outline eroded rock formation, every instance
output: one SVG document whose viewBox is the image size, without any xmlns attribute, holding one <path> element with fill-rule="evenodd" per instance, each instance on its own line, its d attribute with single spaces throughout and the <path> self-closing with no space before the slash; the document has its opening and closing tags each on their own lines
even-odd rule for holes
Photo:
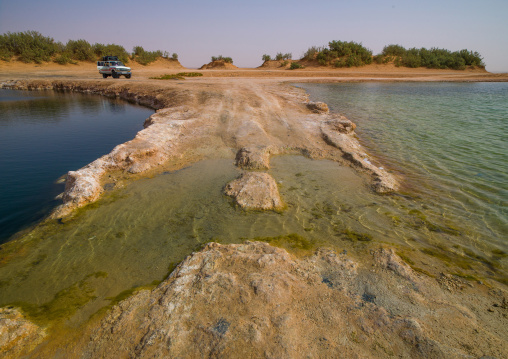
<svg viewBox="0 0 508 359">
<path fill-rule="evenodd" d="M 276 181 L 269 174 L 260 172 L 244 172 L 239 178 L 227 184 L 224 189 L 225 194 L 234 198 L 237 204 L 244 209 L 273 210 L 282 209 L 283 205 L 278 189 Z"/>
<path fill-rule="evenodd" d="M 153 291 L 142 291 L 113 308 L 92 334 L 82 358 L 110 358 L 131 357 L 142 358 L 165 357 L 193 358 L 200 357 L 230 358 L 237 357 L 290 358 L 310 357 L 315 358 L 386 358 L 391 357 L 414 358 L 457 358 L 480 357 L 486 353 L 499 357 L 508 352 L 505 329 L 495 333 L 455 296 L 444 294 L 435 281 L 418 275 L 390 249 L 380 249 L 372 252 L 372 260 L 360 265 L 346 254 L 324 249 L 305 259 L 294 258 L 282 249 L 258 241 L 235 245 L 208 244 L 202 251 L 194 253 L 181 263 L 166 281 Z"/>
</svg>

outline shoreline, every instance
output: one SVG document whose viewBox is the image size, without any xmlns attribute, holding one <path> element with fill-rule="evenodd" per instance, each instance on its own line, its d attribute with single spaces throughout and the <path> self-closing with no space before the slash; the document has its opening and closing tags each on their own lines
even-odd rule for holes
<svg viewBox="0 0 508 359">
<path fill-rule="evenodd" d="M 191 310 L 204 330 L 201 340 L 225 355 L 236 342 L 251 346 L 253 356 L 261 348 L 270 348 L 272 356 L 292 355 L 291 346 L 297 344 L 299 352 L 313 351 L 317 356 L 346 351 L 350 354 L 371 357 L 387 357 L 397 354 L 407 357 L 461 357 L 466 353 L 470 355 L 502 355 L 508 351 L 508 344 L 502 337 L 504 319 L 502 315 L 508 294 L 502 287 L 477 281 L 470 281 L 451 275 L 439 258 L 411 252 L 411 259 L 407 259 L 407 249 L 395 251 L 380 243 L 362 246 L 358 254 L 346 255 L 320 251 L 305 261 L 269 245 L 249 242 L 243 245 L 208 244 L 203 250 L 189 255 L 166 280 L 153 291 L 141 290 L 106 313 L 104 319 L 92 321 L 85 331 L 91 338 L 90 343 L 82 338 L 74 342 L 58 339 L 41 351 L 51 353 L 62 341 L 69 345 L 69 353 L 85 353 L 86 358 L 101 354 L 150 356 L 154 349 L 169 350 L 168 355 L 211 355 L 210 347 L 194 347 L 172 327 L 164 329 L 174 344 L 165 349 L 149 343 L 145 333 L 157 343 L 168 339 L 158 334 L 165 325 L 143 316 L 147 303 L 155 300 L 168 306 L 162 308 L 150 307 L 150 317 L 156 315 L 179 324 L 186 323 L 182 305 L 190 302 Z M 101 177 L 111 174 L 126 183 L 134 179 L 161 172 L 168 161 L 179 161 L 180 165 L 219 154 L 231 158 L 244 149 L 247 154 L 237 166 L 247 163 L 257 170 L 269 165 L 270 156 L 280 154 L 299 154 L 312 158 L 332 159 L 342 165 L 359 166 L 360 173 L 370 170 L 362 166 L 361 148 L 352 139 L 354 125 L 346 119 L 322 111 L 314 114 L 308 106 L 308 98 L 279 79 L 215 79 L 206 77 L 201 80 L 157 84 L 156 80 L 133 83 L 83 80 L 51 81 L 40 79 L 26 84 L 33 89 L 57 85 L 60 89 L 102 94 L 156 107 L 159 111 L 147 120 L 144 131 L 153 129 L 128 142 L 119 145 L 109 154 L 84 167 L 94 171 L 73 177 L 92 187 L 102 186 Z M 326 319 L 317 326 L 327 328 L 320 333 L 332 346 L 316 348 L 317 338 L 309 338 L 305 333 L 281 334 L 293 331 L 329 305 L 333 296 L 338 296 L 347 304 L 329 308 L 342 314 Z M 205 290 L 219 291 L 217 284 L 221 275 L 235 278 L 227 291 L 215 296 L 205 316 L 199 309 L 201 290 L 188 283 L 200 283 Z M 263 320 L 251 326 L 243 315 L 251 306 L 261 308 L 256 315 L 271 324 L 265 328 Z M 432 263 L 436 272 L 425 274 L 409 264 L 417 259 Z M 27 350 L 41 340 L 38 330 L 33 328 L 20 350 Z M 345 321 L 353 327 L 339 334 L 349 343 L 346 347 L 330 337 Z M 263 117 L 278 119 L 277 138 L 269 137 Z M 246 267 L 261 280 L 244 289 L 241 284 L 253 279 L 240 279 Z M 494 319 L 474 308 L 485 308 L 494 301 L 498 317 Z M 303 315 L 284 298 L 297 298 L 303 305 L 310 298 Z M 143 334 L 133 327 L 124 313 L 130 313 L 143 323 Z M 215 124 L 229 136 L 209 137 L 209 132 L 216 132 L 210 122 L 214 118 L 220 119 Z M 280 299 L 289 312 L 275 312 L 271 303 Z M 294 277 L 306 272 L 309 288 L 300 291 L 303 285 Z M 275 325 L 279 317 L 284 315 L 290 318 L 286 326 Z M 270 282 L 273 273 L 278 273 L 286 283 Z M 480 328 L 481 334 L 464 334 L 467 328 Z M 124 341 L 126 351 L 115 352 L 118 341 Z M 443 331 L 432 324 L 445 323 L 446 342 L 442 337 Z M 254 290 L 253 295 L 240 300 L 244 290 Z M 290 288 L 288 292 L 275 292 L 266 288 Z M 211 263 L 227 270 L 211 270 L 206 263 Z M 268 346 L 276 337 L 284 346 Z M 242 121 L 224 126 L 237 115 Z M 232 309 L 232 315 L 220 311 L 224 306 Z M 437 314 L 428 317 L 422 313 L 430 310 Z M 282 267 L 287 262 L 299 271 Z M 194 141 L 186 142 L 189 134 L 195 134 Z M 259 268 L 250 263 L 267 262 Z M 122 335 L 109 335 L 113 328 Z M 237 335 L 227 329 L 231 326 L 238 331 Z M 287 142 L 280 140 L 286 136 L 294 138 Z M 237 298 L 238 302 L 230 303 L 228 298 Z M 487 341 L 493 345 L 491 350 L 485 346 Z M 325 145 L 310 145 L 322 140 Z M 182 287 L 189 295 L 181 296 Z M 238 261 L 227 262 L 229 256 Z M 156 137 L 162 142 L 150 142 Z M 288 122 L 296 117 L 299 122 Z M 170 146 L 160 144 L 169 141 Z"/>
<path fill-rule="evenodd" d="M 118 145 L 108 154 L 75 171 L 70 171 L 67 175 L 65 191 L 62 196 L 63 202 L 49 217 L 55 219 L 71 216 L 73 211 L 99 199 L 103 191 L 105 177 L 119 171 L 132 175 L 161 172 L 157 168 L 170 159 L 181 157 L 184 165 L 183 152 L 177 148 L 181 145 L 180 137 L 188 137 L 187 133 L 194 131 L 198 115 L 186 101 L 171 105 L 168 98 L 154 90 L 142 86 L 132 87 L 111 88 L 102 84 L 79 81 L 61 81 L 36 80 L 7 82 L 0 83 L 1 88 L 7 88 L 23 90 L 52 90 L 96 94 L 108 97 L 115 97 L 155 109 L 156 113 L 145 121 L 144 128 L 130 141 Z M 299 94 L 301 90 L 295 88 L 285 100 L 285 108 L 281 109 L 279 99 L 274 99 L 275 110 L 288 112 L 298 118 L 295 125 L 300 127 L 299 131 L 312 131 L 313 140 L 297 144 L 293 141 L 270 139 L 268 132 L 261 131 L 257 140 L 247 136 L 233 147 L 225 146 L 221 151 L 232 151 L 238 153 L 247 148 L 250 157 L 265 157 L 260 169 L 269 168 L 269 159 L 272 155 L 288 153 L 299 153 L 312 158 L 327 158 L 354 168 L 369 175 L 374 190 L 379 193 L 390 193 L 398 187 L 397 181 L 381 167 L 373 166 L 368 155 L 355 137 L 354 129 L 356 126 L 344 117 L 336 114 L 330 114 L 326 104 L 322 104 L 322 108 L 312 107 L 313 103 L 308 100 L 307 95 Z M 280 98 L 285 96 L 283 87 L 288 84 L 271 85 L 270 91 Z M 269 108 L 257 117 L 270 116 L 273 109 Z M 177 97 L 181 92 L 175 88 L 170 94 Z M 202 117 L 221 116 L 224 114 L 206 114 Z M 249 85 L 244 82 L 239 89 L 244 90 Z M 236 141 L 237 134 L 233 134 L 233 138 L 226 141 Z M 263 86 L 257 86 L 257 90 L 262 93 Z M 285 116 L 285 112 L 280 112 L 277 116 Z M 253 126 L 260 126 L 255 119 Z M 309 128 L 308 120 L 314 122 Z M 320 141 L 325 141 L 318 145 L 312 145 Z M 257 169 L 256 165 L 248 169 Z M 331 151 L 330 146 L 336 149 Z"/>
</svg>

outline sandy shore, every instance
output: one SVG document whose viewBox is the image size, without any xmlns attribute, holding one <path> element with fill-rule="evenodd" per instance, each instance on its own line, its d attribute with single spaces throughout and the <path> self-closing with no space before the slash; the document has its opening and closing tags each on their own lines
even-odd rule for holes
<svg viewBox="0 0 508 359">
<path fill-rule="evenodd" d="M 493 281 L 471 281 L 452 275 L 454 266 L 417 252 L 412 259 L 427 263 L 433 272 L 418 272 L 393 250 L 371 243 L 352 256 L 323 249 L 302 259 L 263 243 L 224 246 L 212 244 L 185 260 L 157 289 L 141 291 L 91 321 L 74 335 L 39 327 L 13 308 L 0 309 L 0 343 L 7 358 L 32 352 L 33 357 L 61 355 L 68 357 L 152 357 L 157 354 L 172 357 L 299 357 L 352 357 L 457 358 L 504 357 L 508 355 L 507 292 L 504 286 Z M 0 63 L 0 83 L 9 88 L 57 89 L 119 97 L 154 108 L 158 111 L 145 122 L 145 128 L 133 140 L 118 146 L 110 153 L 78 171 L 69 173 L 64 199 L 67 204 L 54 213 L 55 219 L 71 215 L 74 209 L 97 200 L 106 181 L 127 182 L 164 171 L 168 161 L 181 167 L 201 159 L 219 157 L 236 158 L 237 166 L 263 171 L 272 155 L 294 153 L 317 159 L 329 159 L 354 168 L 376 191 L 395 190 L 404 179 L 390 178 L 362 148 L 354 135 L 354 126 L 347 119 L 328 113 L 323 106 L 309 106 L 307 95 L 285 82 L 376 81 L 508 81 L 508 74 L 490 74 L 482 71 L 416 70 L 374 65 L 356 69 L 336 70 L 324 69 L 284 70 L 270 69 L 200 70 L 204 77 L 173 81 L 154 80 L 149 77 L 190 70 L 162 64 L 134 67 L 132 79 L 101 79 L 93 63 L 67 66 Z"/>
</svg>

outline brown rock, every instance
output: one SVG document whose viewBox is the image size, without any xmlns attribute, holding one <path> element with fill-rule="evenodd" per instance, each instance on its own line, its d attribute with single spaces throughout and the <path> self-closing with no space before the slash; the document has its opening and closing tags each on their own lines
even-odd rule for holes
<svg viewBox="0 0 508 359">
<path fill-rule="evenodd" d="M 245 169 L 263 170 L 270 168 L 270 156 L 272 152 L 272 149 L 268 147 L 261 147 L 252 146 L 248 147 L 244 147 L 238 151 L 236 156 L 235 163 L 238 167 Z"/>
<path fill-rule="evenodd" d="M 241 207 L 247 209 L 255 209 L 264 210 L 281 209 L 283 206 L 275 180 L 269 174 L 258 172 L 244 172 L 239 178 L 227 184 L 223 192 L 228 196 L 232 196 Z"/>
<path fill-rule="evenodd" d="M 171 357 L 191 358 L 200 357 L 241 357 L 298 358 L 302 357 L 327 358 L 343 357 L 352 358 L 460 358 L 486 350 L 493 353 L 500 353 L 507 348 L 506 342 L 487 331 L 479 330 L 472 336 L 467 335 L 477 324 L 473 314 L 433 289 L 440 288 L 436 283 L 417 278 L 410 268 L 402 265 L 397 255 L 388 250 L 378 250 L 373 257 L 383 271 L 372 274 L 371 263 L 366 269 L 344 255 L 323 248 L 307 259 L 295 259 L 284 250 L 259 242 L 246 242 L 245 244 L 225 245 L 210 243 L 201 251 L 193 254 L 184 260 L 166 280 L 153 291 L 142 291 L 116 305 L 92 332 L 89 343 L 83 352 L 82 358 L 105 358 L 134 357 L 138 358 Z M 426 283 L 418 289 L 411 280 L 414 275 L 418 283 Z M 413 303 L 417 296 L 421 297 L 418 306 Z M 467 347 L 462 344 L 468 340 L 474 341 Z M 483 347 L 478 351 L 474 346 Z"/>
<path fill-rule="evenodd" d="M 322 102 L 308 102 L 306 107 L 315 113 L 328 113 L 329 111 L 329 109 L 326 103 Z"/>
<path fill-rule="evenodd" d="M 342 116 L 339 116 L 341 117 L 331 119 L 331 120 L 326 121 L 326 124 L 332 129 L 341 133 L 348 134 L 353 132 L 356 128 L 356 124 L 355 124 L 348 119 Z"/>
<path fill-rule="evenodd" d="M 24 318 L 24 317 L 16 308 L 0 308 L 0 357 L 5 358 L 10 357 L 14 358 L 23 353 L 26 353 L 37 346 L 44 338 L 46 334 L 43 329 Z"/>
<path fill-rule="evenodd" d="M 375 166 L 371 161 L 354 135 L 355 124 L 344 118 L 338 120 L 336 119 L 326 121 L 322 123 L 321 128 L 323 139 L 329 144 L 339 149 L 343 154 L 343 158 L 350 162 L 351 165 L 371 175 L 373 179 L 372 187 L 378 193 L 389 193 L 394 191 L 398 188 L 398 184 L 394 177 L 383 168 Z"/>
</svg>

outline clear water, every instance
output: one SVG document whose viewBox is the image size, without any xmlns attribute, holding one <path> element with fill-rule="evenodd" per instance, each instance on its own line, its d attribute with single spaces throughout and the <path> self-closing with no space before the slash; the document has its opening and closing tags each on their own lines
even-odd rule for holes
<svg viewBox="0 0 508 359">
<path fill-rule="evenodd" d="M 282 213 L 241 210 L 235 207 L 231 199 L 223 195 L 222 188 L 241 173 L 233 164 L 233 158 L 208 159 L 181 169 L 133 182 L 126 187 L 107 191 L 103 199 L 79 211 L 73 220 L 63 223 L 51 222 L 37 228 L 19 240 L 4 245 L 0 254 L 0 305 L 17 304 L 48 321 L 70 318 L 72 323 L 80 324 L 124 291 L 163 279 L 174 265 L 206 242 L 239 243 L 249 239 L 274 240 L 284 244 L 285 236 L 296 236 L 313 247 L 322 246 L 361 253 L 368 243 L 385 243 L 417 251 L 423 248 L 441 248 L 473 261 L 479 259 L 477 270 L 480 277 L 500 277 L 507 266 L 507 257 L 495 255 L 493 250 L 508 250 L 502 235 L 503 224 L 495 209 L 482 217 L 473 206 L 466 211 L 468 204 L 461 204 L 461 197 L 444 196 L 455 187 L 440 179 L 421 163 L 442 163 L 436 168 L 446 168 L 438 154 L 438 160 L 421 159 L 403 146 L 420 146 L 421 139 L 414 140 L 409 138 L 421 125 L 413 124 L 401 114 L 394 132 L 401 131 L 400 139 L 409 144 L 401 144 L 392 131 L 384 135 L 381 129 L 368 129 L 367 121 L 334 106 L 331 100 L 334 87 L 323 91 L 323 85 L 316 85 L 316 99 L 325 100 L 337 111 L 344 112 L 359 125 L 358 131 L 366 145 L 396 172 L 406 177 L 406 193 L 384 196 L 377 195 L 370 190 L 367 182 L 352 169 L 333 162 L 312 160 L 299 156 L 280 156 L 272 158 L 270 172 L 279 184 L 281 195 L 288 207 Z M 401 96 L 409 91 L 404 86 L 395 84 L 392 90 Z M 367 97 L 360 92 L 359 99 L 348 97 L 348 105 Z M 433 147 L 428 153 L 440 152 Z M 415 111 L 410 110 L 403 113 L 410 115 Z M 400 104 L 397 111 L 405 111 Z M 370 123 L 375 123 L 375 112 Z M 443 132 L 444 123 L 437 132 Z M 379 90 L 385 95 L 389 90 Z M 291 240 L 285 244 L 291 248 Z"/>
<path fill-rule="evenodd" d="M 508 83 L 349 83 L 345 84 L 299 84 L 313 99 L 326 102 L 333 112 L 342 113 L 358 125 L 356 132 L 363 143 L 370 151 L 404 179 L 405 189 L 411 193 L 419 195 L 424 203 L 435 212 L 457 223 L 468 232 L 469 245 L 481 247 L 487 244 L 506 251 L 508 244 Z"/>
<path fill-rule="evenodd" d="M 32 91 L 19 91 L 0 89 L 0 243 L 4 242 L 14 233 L 38 221 L 49 213 L 58 202 L 53 198 L 63 191 L 63 184 L 55 183 L 59 177 L 71 170 L 76 170 L 109 152 L 117 145 L 133 138 L 138 131 L 142 129 L 143 121 L 152 114 L 152 110 L 120 101 L 92 95 L 73 94 L 49 91 L 40 92 Z"/>
<path fill-rule="evenodd" d="M 94 208 L 82 210 L 73 221 L 66 223 L 54 223 L 39 227 L 24 239 L 26 243 L 21 244 L 22 254 L 8 259 L 5 265 L 0 265 L 0 305 L 21 303 L 49 308 L 57 297 L 61 307 L 74 306 L 73 320 L 79 322 L 110 302 L 111 298 L 130 288 L 144 285 L 164 278 L 171 267 L 205 242 L 239 243 L 249 239 L 259 239 L 297 234 L 314 246 L 325 246 L 348 250 L 364 243 L 351 238 L 349 234 L 354 233 L 366 236 L 366 240 L 403 243 L 435 235 L 427 231 L 415 230 L 409 225 L 397 231 L 392 231 L 394 201 L 401 200 L 372 193 L 367 183 L 350 168 L 341 166 L 331 161 L 315 161 L 299 156 L 282 156 L 273 158 L 270 172 L 279 184 L 287 209 L 281 213 L 256 211 L 244 211 L 234 206 L 232 200 L 221 193 L 225 184 L 239 176 L 240 170 L 233 165 L 233 159 L 215 159 L 202 161 L 181 170 L 134 182 L 124 189 L 111 191 Z M 77 304 L 73 302 L 78 295 L 71 290 L 77 286 L 85 286 L 90 294 Z M 396 214 L 410 222 L 407 208 Z M 402 199 L 409 208 L 416 206 L 412 200 Z"/>
</svg>

